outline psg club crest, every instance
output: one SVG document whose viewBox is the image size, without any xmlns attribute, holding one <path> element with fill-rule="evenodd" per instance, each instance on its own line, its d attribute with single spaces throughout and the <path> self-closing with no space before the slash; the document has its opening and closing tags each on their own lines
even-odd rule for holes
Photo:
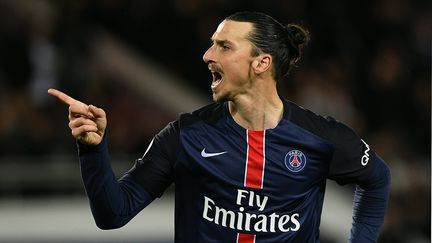
<svg viewBox="0 0 432 243">
<path fill-rule="evenodd" d="M 306 164 L 306 156 L 301 151 L 297 150 L 292 150 L 286 154 L 285 159 L 285 164 L 288 169 L 292 172 L 296 173 L 299 172 L 304 169 L 304 168 Z"/>
</svg>

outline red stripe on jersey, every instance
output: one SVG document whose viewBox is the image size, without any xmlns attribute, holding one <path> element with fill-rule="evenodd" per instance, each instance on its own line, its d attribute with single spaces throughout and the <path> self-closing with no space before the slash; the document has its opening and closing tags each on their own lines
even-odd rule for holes
<svg viewBox="0 0 432 243">
<path fill-rule="evenodd" d="M 252 188 L 263 188 L 264 173 L 265 163 L 265 131 L 253 131 L 247 130 L 247 156 L 245 172 L 244 186 Z M 238 233 L 237 238 L 237 243 L 255 243 L 256 235 L 252 234 Z"/>
<path fill-rule="evenodd" d="M 239 233 L 237 237 L 237 243 L 255 243 L 255 235 L 251 234 Z"/>
<path fill-rule="evenodd" d="M 265 136 L 265 131 L 253 131 L 247 130 L 247 141 L 248 145 L 247 150 L 247 158 L 245 175 L 245 179 L 244 186 L 252 188 L 262 188 L 263 186 L 264 173 L 265 159 L 265 144 L 264 140 Z"/>
</svg>

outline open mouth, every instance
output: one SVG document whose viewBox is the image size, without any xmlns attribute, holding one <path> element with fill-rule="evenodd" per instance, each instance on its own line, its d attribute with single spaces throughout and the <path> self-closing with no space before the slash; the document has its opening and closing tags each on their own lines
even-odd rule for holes
<svg viewBox="0 0 432 243">
<path fill-rule="evenodd" d="M 216 88 L 223 80 L 221 73 L 220 73 L 216 71 L 212 71 L 212 76 L 213 78 L 211 86 L 212 89 Z"/>
</svg>

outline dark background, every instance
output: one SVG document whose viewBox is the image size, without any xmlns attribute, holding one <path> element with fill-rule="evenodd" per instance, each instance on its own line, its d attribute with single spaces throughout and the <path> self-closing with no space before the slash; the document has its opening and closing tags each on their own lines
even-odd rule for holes
<svg viewBox="0 0 432 243">
<path fill-rule="evenodd" d="M 143 57 L 182 80 L 179 84 L 187 89 L 210 99 L 210 74 L 201 57 L 210 44 L 209 39 L 223 18 L 238 10 L 258 10 L 269 14 L 283 23 L 300 23 L 311 32 L 311 41 L 298 68 L 293 71 L 292 75 L 278 84 L 280 94 L 317 113 L 332 116 L 351 126 L 390 166 L 392 173 L 392 185 L 391 198 L 380 242 L 430 242 L 430 218 L 431 80 L 432 9 L 430 1 L 388 0 L 345 1 L 341 0 L 321 1 L 312 0 L 298 1 L 183 0 L 145 1 L 97 0 L 41 1 L 0 1 L 0 199 L 17 198 L 22 200 L 84 194 L 77 170 L 69 171 L 64 168 L 76 168 L 76 161 L 69 162 L 70 158 L 76 159 L 76 147 L 67 127 L 67 108 L 46 94 L 47 88 L 55 87 L 82 101 L 103 107 L 108 115 L 108 135 L 111 153 L 126 160 L 113 162 L 114 167 L 129 168 L 134 159 L 142 155 L 152 137 L 170 121 L 177 118 L 178 113 L 165 108 L 156 99 L 150 98 L 132 87 L 120 76 L 102 67 L 95 57 L 94 49 L 99 45 L 100 36 L 107 33 L 138 56 Z"/>
</svg>

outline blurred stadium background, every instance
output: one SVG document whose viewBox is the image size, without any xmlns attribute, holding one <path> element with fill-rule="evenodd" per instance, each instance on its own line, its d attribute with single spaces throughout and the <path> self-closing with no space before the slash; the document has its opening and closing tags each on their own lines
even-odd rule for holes
<svg viewBox="0 0 432 243">
<path fill-rule="evenodd" d="M 431 2 L 426 0 L 327 1 L 307 0 L 302 1 L 176 0 L 93 0 L 67 0 L 59 1 L 37 0 L 1 0 L 0 8 L 0 242 L 173 242 L 173 216 L 172 187 L 124 228 L 112 231 L 98 230 L 93 222 L 81 182 L 75 144 L 67 126 L 67 109 L 45 93 L 48 88 L 55 87 L 83 101 L 103 107 L 108 113 L 108 133 L 114 168 L 119 175 L 130 167 L 135 159 L 142 155 L 153 135 L 181 112 L 190 111 L 210 101 L 210 75 L 201 57 L 209 45 L 209 38 L 224 17 L 238 10 L 258 10 L 266 12 L 284 23 L 293 22 L 304 24 L 310 31 L 312 38 L 301 64 L 286 81 L 279 83 L 280 94 L 320 114 L 331 115 L 349 125 L 385 159 L 392 171 L 391 199 L 379 242 L 430 242 L 431 216 L 430 186 L 431 126 L 431 59 L 432 17 Z M 322 223 L 322 243 L 337 243 L 346 241 L 351 220 L 352 187 L 339 187 L 329 182 Z"/>
</svg>

